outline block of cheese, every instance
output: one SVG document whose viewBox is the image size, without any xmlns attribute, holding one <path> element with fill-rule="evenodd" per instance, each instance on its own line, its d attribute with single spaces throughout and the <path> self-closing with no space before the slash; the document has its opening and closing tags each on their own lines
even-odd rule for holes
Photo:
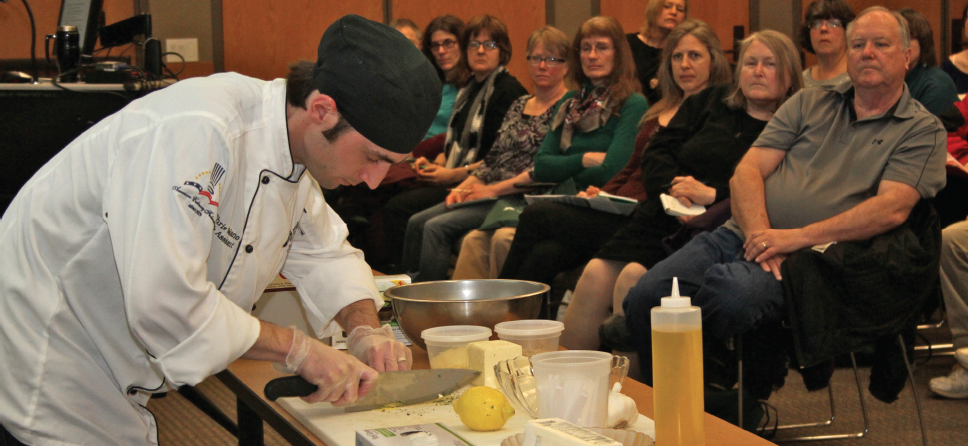
<svg viewBox="0 0 968 446">
<path fill-rule="evenodd" d="M 546 418 L 548 419 L 529 420 L 525 428 L 524 441 L 522 446 L 622 446 L 622 444 L 610 438 L 574 424 L 559 418 Z"/>
<path fill-rule="evenodd" d="M 494 366 L 500 361 L 517 357 L 522 355 L 522 346 L 511 342 L 498 340 L 499 341 L 482 341 L 470 343 L 467 348 L 468 362 L 468 369 L 480 371 L 482 373 L 473 381 L 473 385 L 478 386 L 482 385 L 494 388 L 500 390 L 500 386 L 495 376 L 494 370 Z"/>
</svg>

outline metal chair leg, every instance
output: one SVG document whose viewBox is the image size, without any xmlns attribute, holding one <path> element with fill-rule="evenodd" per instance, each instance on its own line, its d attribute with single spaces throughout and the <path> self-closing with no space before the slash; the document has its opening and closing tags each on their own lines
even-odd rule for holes
<svg viewBox="0 0 968 446">
<path fill-rule="evenodd" d="M 918 413 L 923 445 L 927 446 L 928 442 L 921 404 L 919 396 L 914 379 L 913 370 L 909 361 L 902 335 L 898 335 L 898 343 L 902 353 L 904 361 L 909 377 Z"/>
<path fill-rule="evenodd" d="M 841 434 L 814 436 L 808 436 L 789 438 L 781 438 L 773 440 L 776 442 L 797 442 L 842 439 L 851 439 L 864 437 L 869 431 L 869 422 L 862 385 L 860 380 L 859 373 L 854 353 L 852 351 L 850 355 L 854 372 L 856 385 L 857 385 L 863 419 L 864 429 L 860 432 Z M 822 425 L 831 424 L 834 418 L 833 396 L 832 391 L 828 391 L 831 398 L 831 423 L 818 423 L 817 426 Z"/>
</svg>

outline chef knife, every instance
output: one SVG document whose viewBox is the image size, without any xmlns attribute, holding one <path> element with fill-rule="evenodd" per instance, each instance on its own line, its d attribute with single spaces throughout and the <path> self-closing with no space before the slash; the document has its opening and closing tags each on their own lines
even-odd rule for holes
<svg viewBox="0 0 968 446">
<path fill-rule="evenodd" d="M 466 385 L 478 376 L 481 372 L 465 369 L 423 369 L 380 373 L 375 384 L 368 394 L 353 403 L 343 406 L 347 412 L 358 412 L 381 408 L 391 404 L 398 406 L 405 406 L 432 400 L 451 393 Z M 267 399 L 273 401 L 281 397 L 307 396 L 317 391 L 318 387 L 299 376 L 290 376 L 271 380 L 265 387 L 264 392 Z"/>
</svg>

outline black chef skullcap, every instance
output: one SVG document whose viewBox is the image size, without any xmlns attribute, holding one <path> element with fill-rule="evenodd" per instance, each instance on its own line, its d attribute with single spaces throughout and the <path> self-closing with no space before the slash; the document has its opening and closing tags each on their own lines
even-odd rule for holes
<svg viewBox="0 0 968 446">
<path fill-rule="evenodd" d="M 333 98 L 341 115 L 364 137 L 381 147 L 396 153 L 408 153 L 422 140 L 440 108 L 442 92 L 442 84 L 429 60 L 405 37 L 392 27 L 351 14 L 340 18 L 327 29 L 320 41 L 314 75 L 314 85 L 320 92 Z"/>
</svg>

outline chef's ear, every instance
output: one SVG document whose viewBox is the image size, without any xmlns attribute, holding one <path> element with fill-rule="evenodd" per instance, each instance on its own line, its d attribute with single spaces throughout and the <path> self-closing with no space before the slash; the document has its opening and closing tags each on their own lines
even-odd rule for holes
<svg viewBox="0 0 968 446">
<path fill-rule="evenodd" d="M 307 109 L 310 115 L 310 119 L 317 124 L 322 124 L 327 123 L 331 126 L 338 121 L 339 116 L 335 100 L 330 96 L 320 93 L 315 93 L 308 98 Z"/>
</svg>

